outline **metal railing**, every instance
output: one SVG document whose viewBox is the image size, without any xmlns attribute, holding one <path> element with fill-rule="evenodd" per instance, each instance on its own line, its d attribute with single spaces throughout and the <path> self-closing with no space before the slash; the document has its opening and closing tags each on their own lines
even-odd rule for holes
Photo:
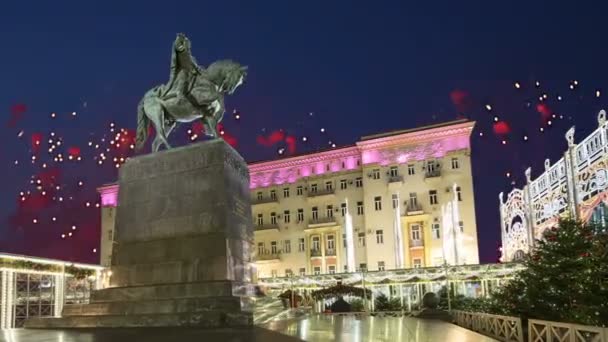
<svg viewBox="0 0 608 342">
<path fill-rule="evenodd" d="M 411 213 L 423 211 L 422 206 L 418 203 L 413 203 L 415 204 L 409 203 L 407 203 L 406 208 L 406 213 Z"/>
<path fill-rule="evenodd" d="M 271 224 L 273 223 L 269 224 L 255 225 L 255 227 L 254 227 L 256 231 L 268 230 L 275 229 L 279 229 L 279 227 L 277 223 Z"/>
<path fill-rule="evenodd" d="M 390 183 L 403 182 L 403 176 L 399 175 L 394 175 L 396 176 L 389 176 L 388 181 Z"/>
<path fill-rule="evenodd" d="M 278 201 L 278 197 L 274 197 L 274 198 L 267 196 L 265 196 L 260 198 L 258 197 L 252 198 L 251 203 L 253 204 L 251 205 L 256 205 L 272 203 L 277 203 Z"/>
<path fill-rule="evenodd" d="M 427 169 L 425 173 L 425 178 L 441 177 L 441 170 L 439 169 L 433 169 L 429 170 Z"/>
<path fill-rule="evenodd" d="M 330 217 L 326 217 L 314 219 L 310 219 L 308 223 L 309 225 L 328 224 L 332 223 L 336 223 L 336 218 L 332 216 Z"/>
<path fill-rule="evenodd" d="M 318 257 L 322 256 L 322 254 L 321 249 L 311 249 L 310 252 L 310 256 L 313 257 Z"/>
<path fill-rule="evenodd" d="M 265 252 L 264 254 L 258 254 L 256 259 L 259 261 L 261 260 L 265 261 L 272 260 L 280 260 L 280 252 L 278 252 L 278 251 L 274 253 L 266 251 Z"/>
<path fill-rule="evenodd" d="M 518 317 L 505 316 L 482 313 L 453 310 L 452 313 L 454 323 L 464 328 L 469 329 L 505 342 L 524 342 L 522 323 L 521 319 Z M 535 340 L 529 339 L 532 341 L 546 341 L 544 340 Z"/>
<path fill-rule="evenodd" d="M 314 191 L 309 191 L 307 195 L 309 196 L 307 197 L 315 197 L 327 195 L 331 195 L 335 194 L 335 189 L 333 188 L 329 189 L 325 189 Z"/>
<path fill-rule="evenodd" d="M 336 256 L 336 250 L 334 249 L 326 249 L 325 256 Z"/>
</svg>

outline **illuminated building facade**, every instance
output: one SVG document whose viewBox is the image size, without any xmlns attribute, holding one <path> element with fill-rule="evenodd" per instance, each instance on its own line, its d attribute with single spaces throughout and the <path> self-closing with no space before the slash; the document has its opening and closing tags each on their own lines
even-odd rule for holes
<svg viewBox="0 0 608 342">
<path fill-rule="evenodd" d="M 21 328 L 26 319 L 33 317 L 60 317 L 64 305 L 88 303 L 90 291 L 104 286 L 108 274 L 98 265 L 82 264 L 50 259 L 0 253 L 0 329 Z"/>
<path fill-rule="evenodd" d="M 608 145 L 606 113 L 603 109 L 598 115 L 598 128 L 577 145 L 574 140 L 574 127 L 567 131 L 566 136 L 568 148 L 560 159 L 552 165 L 549 160 L 545 160 L 545 171 L 533 180 L 530 167 L 525 172 L 527 183 L 522 189 L 513 189 L 505 199 L 503 193 L 499 194 L 500 204 L 502 244 L 502 261 L 511 261 L 520 259 L 534 247 L 534 241 L 542 238 L 544 231 L 556 225 L 560 217 L 572 217 L 584 222 L 594 220 L 605 224 L 608 212 Z"/>
<path fill-rule="evenodd" d="M 371 271 L 436 266 L 442 265 L 446 262 L 451 265 L 478 264 L 478 253 L 470 147 L 470 135 L 474 126 L 473 122 L 462 120 L 437 125 L 364 137 L 353 145 L 326 151 L 249 164 L 257 273 L 259 278 L 340 273 L 366 269 Z M 102 265 L 110 265 L 115 207 L 117 203 L 118 186 L 114 184 L 99 188 L 102 199 L 102 228 L 101 259 Z"/>
</svg>

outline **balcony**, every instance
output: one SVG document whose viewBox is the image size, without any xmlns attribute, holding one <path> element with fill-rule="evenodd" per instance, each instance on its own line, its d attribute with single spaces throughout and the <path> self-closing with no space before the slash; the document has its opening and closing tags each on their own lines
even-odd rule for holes
<svg viewBox="0 0 608 342">
<path fill-rule="evenodd" d="M 389 174 L 388 181 L 388 186 L 390 191 L 395 191 L 399 189 L 402 186 L 403 182 L 403 176 L 399 175 L 395 175 L 391 176 Z"/>
<path fill-rule="evenodd" d="M 337 225 L 337 223 L 336 218 L 332 216 L 333 217 L 328 217 L 313 219 L 309 220 L 307 229 L 310 229 L 328 226 L 333 226 Z"/>
<path fill-rule="evenodd" d="M 254 228 L 255 231 L 274 231 L 278 232 L 279 231 L 279 227 L 277 223 L 271 224 L 273 223 L 269 224 L 255 225 Z"/>
<path fill-rule="evenodd" d="M 258 197 L 252 198 L 251 202 L 252 206 L 259 206 L 277 204 L 278 202 L 278 197 L 273 197 L 266 196 L 262 197 Z"/>
<path fill-rule="evenodd" d="M 322 255 L 321 249 L 311 249 L 310 252 L 310 256 L 313 257 L 321 257 Z"/>
<path fill-rule="evenodd" d="M 307 193 L 307 197 L 309 200 L 318 199 L 324 199 L 326 198 L 335 196 L 335 190 L 336 189 L 332 188 L 330 189 L 326 189 L 314 191 L 310 191 Z"/>
<path fill-rule="evenodd" d="M 418 215 L 423 213 L 424 212 L 421 205 L 417 203 L 407 203 L 406 206 L 406 214 L 407 216 L 414 215 Z"/>
<path fill-rule="evenodd" d="M 280 252 L 272 253 L 268 251 L 264 251 L 266 252 L 263 254 L 258 254 L 256 258 L 256 261 L 261 261 L 276 262 L 280 261 Z"/>
<path fill-rule="evenodd" d="M 433 169 L 427 169 L 425 173 L 425 179 L 432 178 L 440 177 L 441 176 L 441 172 L 440 168 L 435 168 Z"/>
<path fill-rule="evenodd" d="M 410 239 L 409 242 L 409 247 L 423 247 L 424 245 L 424 244 L 423 240 L 419 239 Z"/>
<path fill-rule="evenodd" d="M 391 183 L 399 183 L 403 182 L 403 176 L 399 175 L 395 175 L 393 176 L 389 176 L 388 178 L 388 182 Z"/>
<path fill-rule="evenodd" d="M 325 256 L 336 256 L 336 250 L 334 249 L 326 249 Z"/>
</svg>

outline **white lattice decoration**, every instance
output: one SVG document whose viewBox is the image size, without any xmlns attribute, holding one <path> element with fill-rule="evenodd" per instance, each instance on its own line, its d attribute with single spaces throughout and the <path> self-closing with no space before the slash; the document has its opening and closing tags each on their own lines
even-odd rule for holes
<svg viewBox="0 0 608 342">
<path fill-rule="evenodd" d="M 580 203 L 584 202 L 588 200 L 599 192 L 606 190 L 608 187 L 608 169 L 605 161 L 600 161 L 578 175 L 577 180 L 578 199 Z"/>
<path fill-rule="evenodd" d="M 503 252 L 505 257 L 510 261 L 518 250 L 527 253 L 529 250 L 529 224 L 527 220 L 526 209 L 526 205 L 523 190 L 515 189 L 508 195 L 507 200 L 503 206 L 503 224 L 504 230 L 503 235 L 504 239 L 503 244 Z"/>
<path fill-rule="evenodd" d="M 501 341 L 508 342 L 524 342 L 522 324 L 521 319 L 517 317 L 494 315 L 482 313 L 458 311 L 452 311 L 452 313 L 455 323 L 460 326 L 495 338 Z"/>
<path fill-rule="evenodd" d="M 599 327 L 564 323 L 531 319 L 528 320 L 528 333 L 530 342 L 608 342 L 608 329 Z"/>
</svg>

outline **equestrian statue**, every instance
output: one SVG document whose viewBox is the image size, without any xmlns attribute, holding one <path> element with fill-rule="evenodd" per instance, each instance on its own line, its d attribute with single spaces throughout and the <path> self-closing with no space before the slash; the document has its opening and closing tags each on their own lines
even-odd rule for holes
<svg viewBox="0 0 608 342">
<path fill-rule="evenodd" d="M 217 125 L 222 119 L 225 111 L 224 102 L 224 94 L 232 94 L 243 83 L 246 76 L 247 68 L 235 62 L 228 60 L 222 60 L 214 62 L 205 69 L 199 66 L 191 52 L 191 45 L 189 40 L 184 34 L 178 34 L 174 42 L 171 61 L 171 71 L 168 83 L 164 85 L 159 85 L 147 91 L 138 106 L 138 121 L 136 143 L 136 149 L 141 151 L 147 139 L 150 126 L 154 127 L 156 133 L 152 146 L 152 151 L 157 152 L 162 144 L 168 149 L 172 148 L 166 139 L 178 123 L 185 123 L 197 120 L 202 120 L 205 134 L 213 138 L 217 138 Z"/>
</svg>

